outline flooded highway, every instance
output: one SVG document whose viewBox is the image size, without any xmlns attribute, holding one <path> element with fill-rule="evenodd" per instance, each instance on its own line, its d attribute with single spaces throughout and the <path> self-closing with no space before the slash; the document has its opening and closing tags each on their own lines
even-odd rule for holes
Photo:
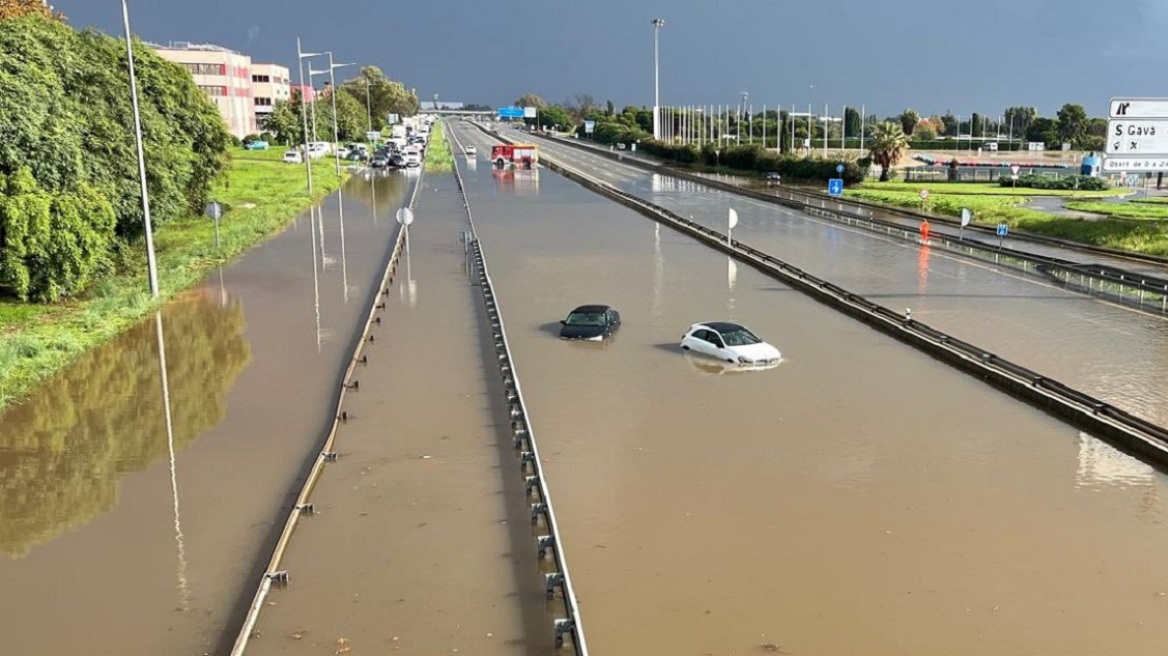
<svg viewBox="0 0 1168 656">
<path fill-rule="evenodd" d="M 402 176 L 356 177 L 316 209 L 297 218 L 288 229 L 212 275 L 199 287 L 169 302 L 162 311 L 170 417 L 168 433 L 154 317 L 93 352 L 48 382 L 26 402 L 0 415 L 0 652 L 16 654 L 103 654 L 138 655 L 219 653 L 227 625 L 240 619 L 235 606 L 253 593 L 259 562 L 266 560 L 275 525 L 307 460 L 314 456 L 356 328 L 368 308 L 367 299 L 380 277 L 396 226 L 392 214 L 409 192 L 410 182 Z"/>
<path fill-rule="evenodd" d="M 695 242 L 548 172 L 496 172 L 482 162 L 465 176 L 480 235 L 491 247 L 492 269 L 533 420 L 541 427 L 541 449 L 594 653 L 793 654 L 1159 654 L 1168 632 L 1161 619 L 1168 601 L 1168 581 L 1157 561 L 1168 545 L 1162 496 L 1168 493 L 1166 477 L 1037 410 L 1004 395 Z M 675 345 L 691 322 L 721 319 L 740 321 L 782 350 L 785 360 L 774 370 L 742 373 L 682 352 Z M 559 318 L 582 303 L 610 303 L 623 314 L 623 325 L 612 341 L 570 344 L 556 339 Z M 875 278 L 871 284 L 914 298 L 916 288 Z M 758 247 L 759 229 L 741 228 L 742 238 Z M 467 129 L 455 128 L 459 139 L 486 145 Z"/>
<path fill-rule="evenodd" d="M 548 144 L 551 153 L 625 191 L 630 192 L 715 229 L 725 232 L 728 208 L 733 207 L 741 218 L 733 237 L 894 310 L 912 309 L 912 317 L 1161 425 L 1168 425 L 1168 319 L 1143 313 L 1096 298 L 1068 291 L 1039 276 L 1024 277 L 1018 272 L 952 256 L 947 253 L 822 220 L 780 206 L 715 191 L 691 182 L 642 171 L 569 146 Z"/>
</svg>

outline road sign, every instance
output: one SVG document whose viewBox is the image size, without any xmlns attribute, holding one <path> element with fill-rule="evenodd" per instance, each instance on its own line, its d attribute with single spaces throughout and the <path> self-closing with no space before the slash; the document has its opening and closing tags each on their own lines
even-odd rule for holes
<svg viewBox="0 0 1168 656">
<path fill-rule="evenodd" d="M 223 208 L 220 203 L 213 201 L 206 207 L 205 214 L 214 220 L 216 248 L 220 248 L 219 220 L 222 216 L 223 212 Z"/>
<path fill-rule="evenodd" d="M 388 122 L 391 124 L 398 124 L 401 120 L 399 114 L 393 113 L 388 114 Z"/>
<path fill-rule="evenodd" d="M 584 120 L 584 130 L 586 134 L 590 134 L 594 133 L 595 124 L 595 120 Z"/>
<path fill-rule="evenodd" d="M 1158 155 L 1168 155 L 1168 117 L 1159 119 L 1111 119 L 1108 124 L 1106 147 L 1105 152 L 1110 155 L 1118 154 L 1151 156 Z"/>
<path fill-rule="evenodd" d="M 840 174 L 843 174 L 845 170 L 845 165 L 841 163 L 842 164 L 838 164 L 836 168 L 836 172 Z"/>
<path fill-rule="evenodd" d="M 997 236 L 1003 237 L 1008 235 L 1008 224 L 1002 223 L 997 225 Z"/>
<path fill-rule="evenodd" d="M 1010 170 L 1013 175 L 1017 175 L 1018 174 L 1020 170 L 1020 166 L 1016 164 L 1012 165 L 1011 164 Z"/>
<path fill-rule="evenodd" d="M 738 225 L 739 218 L 737 212 L 732 207 L 728 211 L 728 226 L 731 230 Z"/>
<path fill-rule="evenodd" d="M 843 195 L 844 185 L 843 178 L 828 179 L 828 190 L 827 192 L 829 196 L 837 197 Z"/>
<path fill-rule="evenodd" d="M 972 219 L 972 212 L 967 208 L 963 208 L 961 215 L 961 228 L 969 225 Z"/>
<path fill-rule="evenodd" d="M 398 210 L 396 214 L 396 218 L 399 224 L 409 227 L 414 220 L 414 214 L 411 209 L 407 207 L 403 207 Z"/>
<path fill-rule="evenodd" d="M 366 134 L 366 141 L 376 141 L 381 138 L 381 133 L 377 131 L 368 131 Z"/>
<path fill-rule="evenodd" d="M 501 119 L 514 118 L 524 118 L 524 109 L 517 107 L 502 107 L 497 110 L 498 117 Z"/>
<path fill-rule="evenodd" d="M 537 107 L 523 107 L 523 118 L 537 118 Z"/>
<path fill-rule="evenodd" d="M 1148 118 L 1168 118 L 1168 99 L 1160 98 L 1114 98 L 1110 101 L 1109 110 L 1109 118 L 1113 119 Z"/>
<path fill-rule="evenodd" d="M 918 194 L 922 201 L 924 201 L 928 199 L 929 195 L 929 191 L 926 189 L 921 189 Z"/>
<path fill-rule="evenodd" d="M 1108 156 L 1103 160 L 1102 170 L 1106 172 L 1115 172 L 1138 171 L 1144 172 L 1163 171 L 1168 171 L 1168 155 L 1146 157 L 1132 156 Z"/>
</svg>

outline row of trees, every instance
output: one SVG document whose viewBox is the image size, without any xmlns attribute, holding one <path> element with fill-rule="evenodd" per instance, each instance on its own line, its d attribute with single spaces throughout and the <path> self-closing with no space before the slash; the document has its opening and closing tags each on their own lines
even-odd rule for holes
<svg viewBox="0 0 1168 656">
<path fill-rule="evenodd" d="M 974 112 L 969 118 L 962 119 L 950 112 L 937 116 L 923 117 L 915 110 L 910 108 L 896 116 L 884 120 L 899 123 L 904 134 L 914 140 L 931 141 L 943 137 L 949 138 L 968 137 L 979 139 L 1000 135 L 1004 139 L 1010 136 L 1013 140 L 1044 143 L 1049 149 L 1068 142 L 1077 150 L 1101 150 L 1105 143 L 1107 119 L 1089 117 L 1083 105 L 1067 103 L 1060 108 L 1054 117 L 1040 117 L 1035 107 L 1019 106 L 1007 108 L 1002 117 L 988 117 Z"/>
<path fill-rule="evenodd" d="M 23 0 L 5 0 L 0 15 L 0 169 L 0 295 L 43 302 L 78 293 L 104 273 L 116 269 L 117 254 L 143 236 L 143 221 L 125 47 L 122 41 L 93 31 L 78 32 L 47 12 L 41 1 L 18 6 Z M 204 208 L 212 183 L 228 170 L 230 137 L 221 115 L 184 68 L 161 59 L 140 42 L 134 48 L 153 222 L 156 226 Z"/>
<path fill-rule="evenodd" d="M 336 105 L 338 134 L 341 141 L 362 141 L 367 130 L 381 131 L 387 124 L 390 113 L 405 116 L 416 114 L 419 108 L 418 98 L 401 83 L 390 79 L 376 66 L 363 67 L 357 76 L 342 83 L 336 95 Z M 277 101 L 261 129 L 273 135 L 277 142 L 287 145 L 304 143 L 304 123 L 302 116 L 305 106 L 299 90 L 294 90 L 290 99 Z M 315 111 L 316 122 L 309 120 L 310 141 L 332 141 L 333 137 L 333 89 L 327 88 L 309 107 Z"/>
</svg>

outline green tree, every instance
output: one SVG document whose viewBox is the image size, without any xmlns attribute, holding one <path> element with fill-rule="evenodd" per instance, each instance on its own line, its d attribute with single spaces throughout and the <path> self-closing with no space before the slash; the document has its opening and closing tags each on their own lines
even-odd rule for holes
<svg viewBox="0 0 1168 656">
<path fill-rule="evenodd" d="M 982 137 L 984 134 L 984 121 L 982 116 L 978 113 L 973 113 L 971 117 L 970 134 L 973 137 Z"/>
<path fill-rule="evenodd" d="M 368 123 L 368 113 L 365 103 L 360 103 L 349 93 L 341 92 L 336 95 L 337 121 L 337 134 L 340 141 L 363 141 Z M 331 142 L 333 138 L 332 124 L 333 118 L 333 106 L 331 93 L 326 89 L 317 100 L 317 130 L 320 134 L 318 139 Z"/>
<path fill-rule="evenodd" d="M 541 127 L 547 128 L 555 126 L 559 126 L 565 129 L 570 129 L 573 125 L 572 117 L 568 113 L 561 105 L 550 105 L 538 110 L 538 120 Z"/>
<path fill-rule="evenodd" d="M 1057 131 L 1058 137 L 1061 142 L 1070 142 L 1074 148 L 1081 148 L 1086 140 L 1090 121 L 1085 110 L 1082 105 L 1067 103 L 1060 108 L 1057 113 L 1058 126 Z"/>
<path fill-rule="evenodd" d="M 275 134 L 278 143 L 288 146 L 303 143 L 303 130 L 300 115 L 301 108 L 300 95 L 299 89 L 293 89 L 289 100 L 280 99 L 276 101 L 271 112 L 260 127 L 264 130 Z"/>
<path fill-rule="evenodd" d="M 946 112 L 940 119 L 943 126 L 943 135 L 950 137 L 957 137 L 959 133 L 959 119 L 951 112 Z"/>
<path fill-rule="evenodd" d="M 859 111 L 851 107 L 846 107 L 844 114 L 844 123 L 847 135 L 851 137 L 859 137 L 861 129 L 861 115 Z"/>
<path fill-rule="evenodd" d="M 612 100 L 608 100 L 606 103 L 606 115 L 611 118 L 615 113 L 615 106 Z"/>
<path fill-rule="evenodd" d="M 531 107 L 542 108 L 548 105 L 539 95 L 529 92 L 521 96 L 514 101 L 514 106 L 521 107 Z"/>
<path fill-rule="evenodd" d="M 870 154 L 873 162 L 881 166 L 880 181 L 889 181 L 889 168 L 899 162 L 904 156 L 908 149 L 908 141 L 901 126 L 891 121 L 886 121 L 876 127 L 870 149 Z"/>
<path fill-rule="evenodd" d="M 1044 117 L 1037 117 L 1031 123 L 1025 135 L 1026 140 L 1030 142 L 1042 143 L 1049 147 L 1055 145 L 1059 140 L 1059 126 L 1057 120 Z"/>
<path fill-rule="evenodd" d="M 362 68 L 357 76 L 342 83 L 340 88 L 349 94 L 362 107 L 369 106 L 373 121 L 373 130 L 382 130 L 388 123 L 389 115 L 411 116 L 417 113 L 420 105 L 417 97 L 400 83 L 389 78 L 376 66 L 367 66 Z M 319 105 L 318 108 L 318 131 L 319 129 Z"/>
<path fill-rule="evenodd" d="M 1019 135 L 1024 135 L 1029 130 L 1030 126 L 1037 117 L 1037 109 L 1033 107 L 1019 106 L 1014 106 L 1006 109 L 1004 116 L 1004 123 L 1007 128 L 1012 134 Z"/>
<path fill-rule="evenodd" d="M 55 301 L 61 296 L 81 292 L 101 268 L 108 265 L 116 220 L 111 204 L 84 183 L 76 190 L 51 194 L 40 188 L 29 169 L 23 168 L 9 176 L 0 175 L 0 286 L 22 300 Z"/>
<path fill-rule="evenodd" d="M 914 130 L 917 124 L 920 120 L 920 115 L 915 109 L 909 108 L 900 114 L 899 119 L 903 134 L 907 136 L 912 136 Z"/>
</svg>

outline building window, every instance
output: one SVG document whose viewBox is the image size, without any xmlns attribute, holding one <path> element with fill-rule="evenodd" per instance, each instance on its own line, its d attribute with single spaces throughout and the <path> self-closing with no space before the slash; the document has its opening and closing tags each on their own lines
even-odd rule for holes
<svg viewBox="0 0 1168 656">
<path fill-rule="evenodd" d="M 194 75 L 226 75 L 226 65 L 204 63 L 184 63 L 183 65 Z"/>
<path fill-rule="evenodd" d="M 254 106 L 272 106 L 272 99 L 265 97 L 254 97 Z"/>
<path fill-rule="evenodd" d="M 270 76 L 264 75 L 252 75 L 252 83 L 270 83 Z"/>
<path fill-rule="evenodd" d="M 227 96 L 227 87 L 221 86 L 211 86 L 199 85 L 199 89 L 211 96 Z"/>
</svg>

